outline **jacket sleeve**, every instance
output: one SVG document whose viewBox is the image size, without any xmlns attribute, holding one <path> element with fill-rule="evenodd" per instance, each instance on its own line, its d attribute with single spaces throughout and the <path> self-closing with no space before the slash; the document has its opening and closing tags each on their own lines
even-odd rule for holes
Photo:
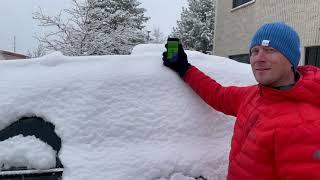
<svg viewBox="0 0 320 180">
<path fill-rule="evenodd" d="M 231 87 L 224 87 L 222 86 L 214 80 L 209 77 L 195 67 L 191 66 L 186 73 L 184 77 L 185 82 L 190 85 L 190 86 L 205 102 L 218 111 L 222 112 L 228 115 L 236 116 L 241 103 L 241 99 L 245 96 L 246 88 L 230 86 Z"/>
<path fill-rule="evenodd" d="M 287 128 L 277 129 L 275 132 L 275 156 L 277 171 L 280 179 L 301 180 L 319 180 L 320 178 L 320 126 L 319 120 L 312 123 L 308 122 L 304 122 L 305 124 L 292 128 Z"/>
</svg>

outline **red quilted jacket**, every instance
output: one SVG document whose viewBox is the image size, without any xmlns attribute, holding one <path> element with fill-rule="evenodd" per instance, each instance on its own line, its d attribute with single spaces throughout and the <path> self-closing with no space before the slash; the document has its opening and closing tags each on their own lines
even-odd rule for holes
<svg viewBox="0 0 320 180">
<path fill-rule="evenodd" d="M 320 69 L 312 66 L 307 66 L 299 67 L 300 78 L 294 87 L 289 90 L 277 90 L 259 85 L 244 87 L 224 87 L 197 69 L 193 65 L 185 74 L 184 79 L 192 88 L 204 101 L 217 110 L 229 115 L 237 116 L 231 144 L 231 149 L 229 157 L 228 180 L 320 180 Z"/>
</svg>

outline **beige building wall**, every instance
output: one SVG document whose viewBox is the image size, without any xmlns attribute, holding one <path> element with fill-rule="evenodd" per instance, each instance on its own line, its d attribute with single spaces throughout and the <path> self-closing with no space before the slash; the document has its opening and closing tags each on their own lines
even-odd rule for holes
<svg viewBox="0 0 320 180">
<path fill-rule="evenodd" d="M 215 55 L 227 57 L 231 55 L 247 54 L 249 50 L 248 47 L 253 34 L 259 26 L 267 22 L 279 21 L 283 21 L 295 28 L 300 36 L 301 42 L 301 47 L 302 55 L 301 62 L 304 63 L 304 47 L 316 46 L 320 46 L 320 0 L 253 0 L 236 8 L 232 9 L 232 4 L 233 0 L 217 0 L 216 7 L 216 17 L 215 32 L 214 47 L 213 51 Z"/>
</svg>

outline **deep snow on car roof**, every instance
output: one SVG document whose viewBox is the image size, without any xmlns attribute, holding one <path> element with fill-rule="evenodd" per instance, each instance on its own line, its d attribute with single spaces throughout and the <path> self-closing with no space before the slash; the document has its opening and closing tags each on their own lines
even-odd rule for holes
<svg viewBox="0 0 320 180">
<path fill-rule="evenodd" d="M 147 55 L 101 56 L 66 57 L 57 52 L 40 58 L 21 61 L 0 62 L 0 130 L 17 120 L 21 116 L 34 115 L 42 117 L 56 126 L 55 131 L 62 139 L 62 146 L 59 156 L 66 170 L 63 175 L 63 179 L 112 179 L 117 180 L 128 179 L 133 180 L 169 178 L 170 174 L 177 173 L 194 176 L 202 175 L 210 179 L 225 178 L 230 137 L 232 132 L 233 119 L 215 111 L 203 102 L 174 72 L 162 65 L 161 53 L 151 53 Z M 254 80 L 248 65 L 238 63 L 225 58 L 206 55 L 192 51 L 187 51 L 190 62 L 198 67 L 224 85 L 244 85 L 253 84 Z M 0 162 L 4 162 L 3 158 L 14 151 L 8 149 L 0 152 Z M 31 162 L 45 157 L 31 156 L 20 165 L 25 165 Z M 27 144 L 19 143 L 29 152 L 36 151 Z M 11 158 L 23 156 L 25 152 L 21 151 L 18 155 Z"/>
</svg>

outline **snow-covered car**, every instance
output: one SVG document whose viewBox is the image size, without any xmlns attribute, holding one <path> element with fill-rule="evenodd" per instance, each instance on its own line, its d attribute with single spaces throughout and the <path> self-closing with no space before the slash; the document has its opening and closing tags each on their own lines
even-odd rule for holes
<svg viewBox="0 0 320 180">
<path fill-rule="evenodd" d="M 233 127 L 234 118 L 225 115 L 214 110 L 206 104 L 183 82 L 177 74 L 162 65 L 162 49 L 145 54 L 148 49 L 148 45 L 137 46 L 133 55 L 113 56 L 67 57 L 58 52 L 36 59 L 0 62 L 0 132 L 16 122 L 22 117 L 38 117 L 54 126 L 54 132 L 61 140 L 61 148 L 58 154 L 54 147 L 35 135 L 18 135 L 0 141 L 0 175 L 5 171 L 5 167 L 25 167 L 29 170 L 51 170 L 57 168 L 57 156 L 61 162 L 62 180 L 85 180 L 89 179 L 100 180 L 110 179 L 117 180 L 189 180 L 197 177 L 210 180 L 225 179 L 228 161 L 229 145 Z M 255 83 L 249 65 L 238 63 L 226 58 L 202 54 L 194 51 L 187 51 L 189 61 L 224 85 L 246 85 Z"/>
</svg>

